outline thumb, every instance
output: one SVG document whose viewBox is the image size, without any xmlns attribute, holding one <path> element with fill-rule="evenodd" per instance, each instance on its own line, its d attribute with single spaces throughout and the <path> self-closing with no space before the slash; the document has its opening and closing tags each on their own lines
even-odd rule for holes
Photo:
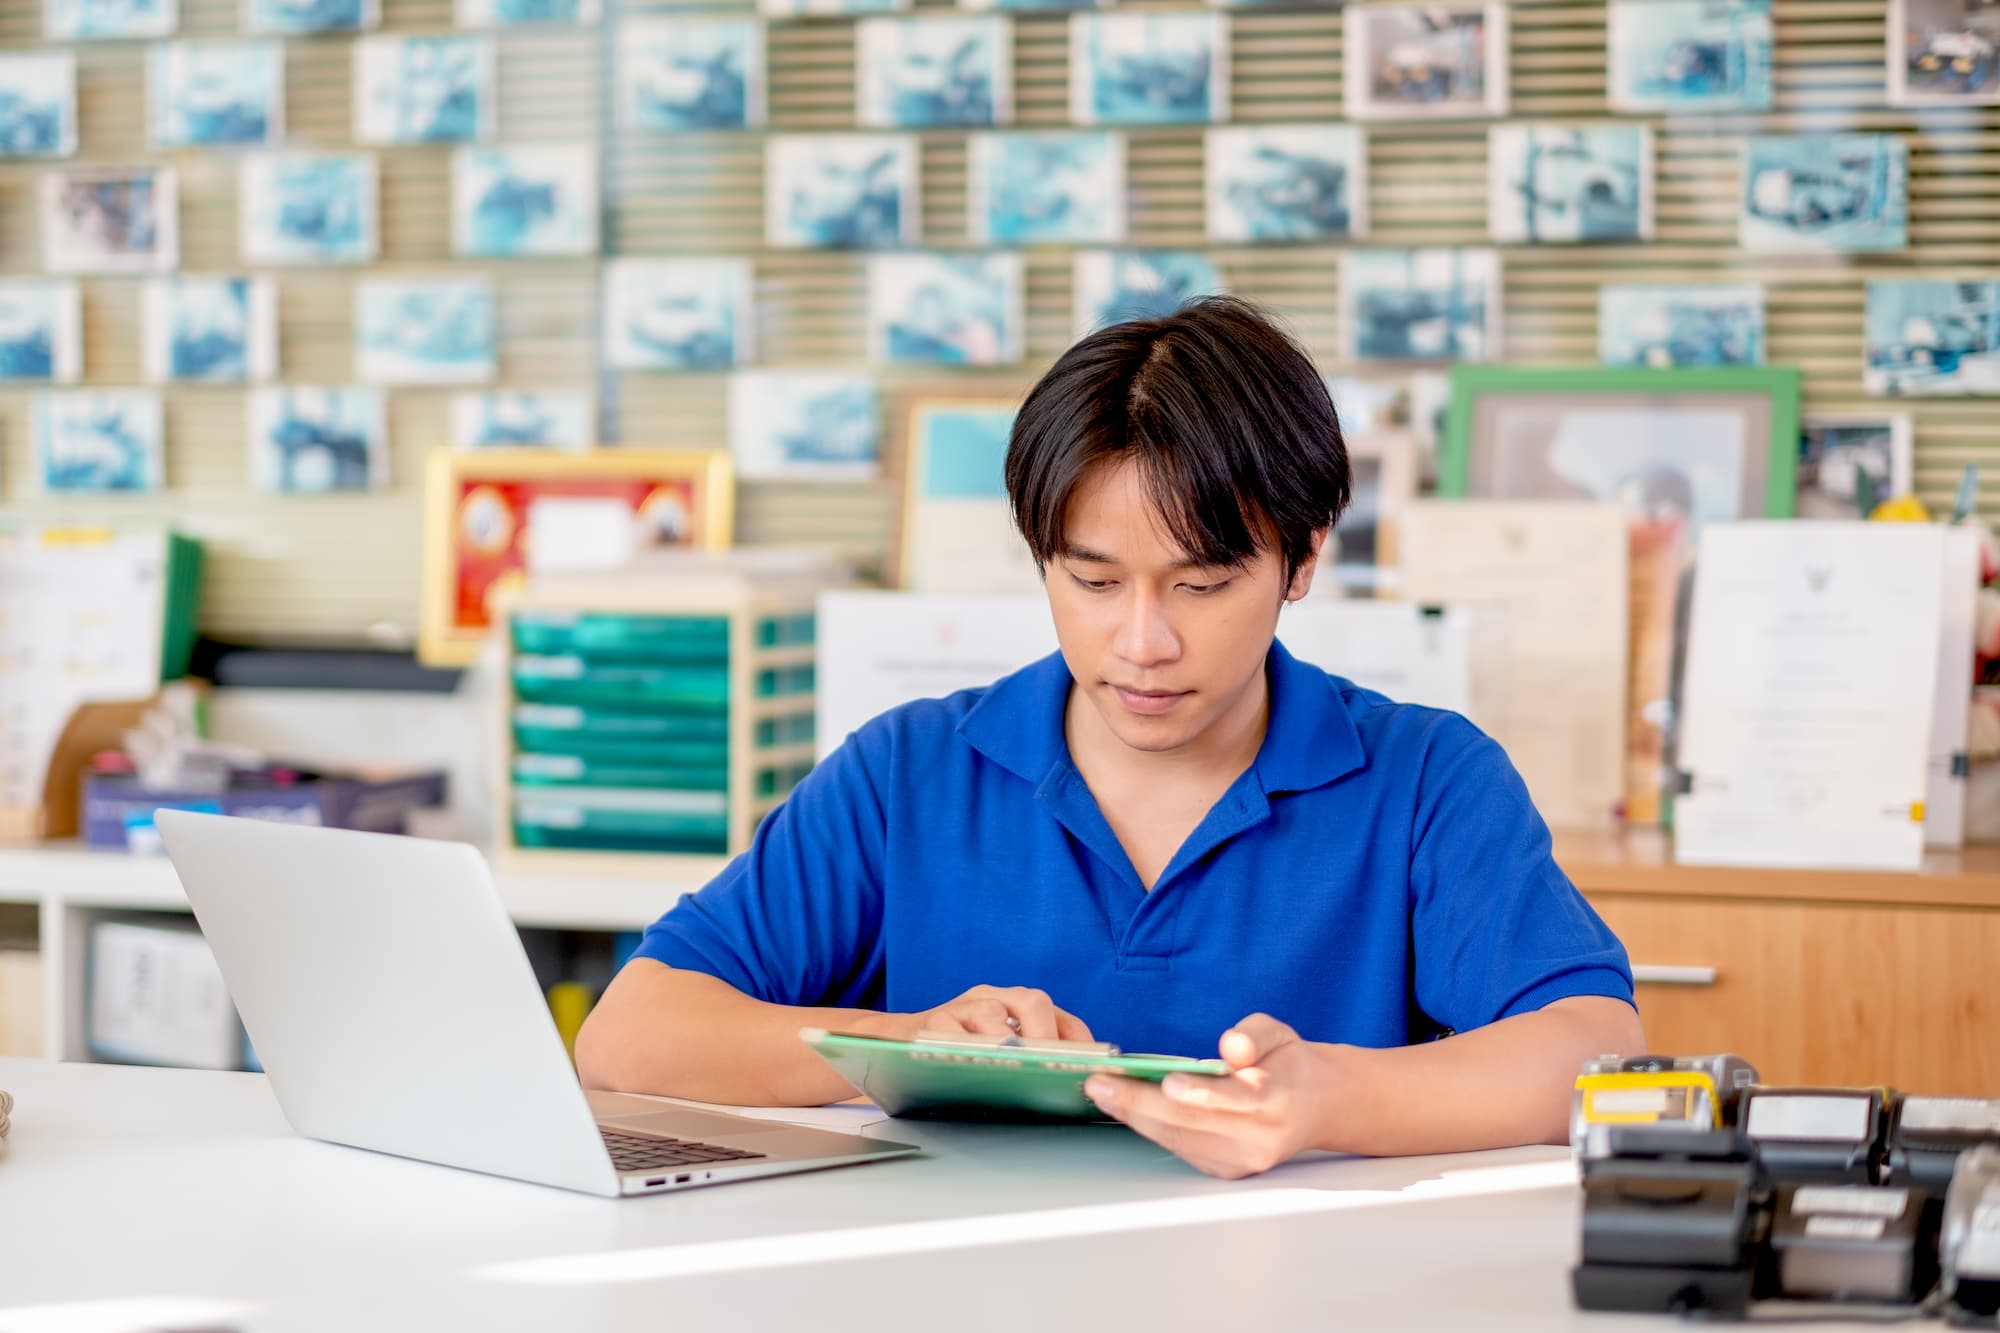
<svg viewBox="0 0 2000 1333">
<path fill-rule="evenodd" d="M 1296 1033 L 1287 1025 L 1266 1014 L 1259 1013 L 1246 1017 L 1222 1035 L 1219 1045 L 1221 1058 L 1234 1069 L 1248 1068 L 1269 1057 L 1274 1051 L 1287 1044 L 1298 1040 Z"/>
</svg>

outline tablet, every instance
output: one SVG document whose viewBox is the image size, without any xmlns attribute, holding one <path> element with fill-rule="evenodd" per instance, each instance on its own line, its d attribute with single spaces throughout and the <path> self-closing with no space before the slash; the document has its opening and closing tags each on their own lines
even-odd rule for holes
<svg viewBox="0 0 2000 1333">
<path fill-rule="evenodd" d="M 1027 1042 L 1017 1037 L 987 1038 L 962 1034 L 902 1040 L 805 1027 L 799 1035 L 858 1090 L 894 1117 L 1021 1122 L 1044 1121 L 1100 1121 L 1108 1119 L 1083 1092 L 1084 1081 L 1095 1072 L 1157 1081 L 1174 1072 L 1206 1076 L 1226 1076 L 1229 1067 L 1221 1060 L 1120 1053 L 1117 1048 L 1103 1043 Z"/>
</svg>

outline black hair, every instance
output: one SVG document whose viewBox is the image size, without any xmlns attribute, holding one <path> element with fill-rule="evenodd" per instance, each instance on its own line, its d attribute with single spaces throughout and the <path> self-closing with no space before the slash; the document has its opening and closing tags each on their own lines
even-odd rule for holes
<svg viewBox="0 0 2000 1333">
<path fill-rule="evenodd" d="M 1350 468 L 1336 413 L 1325 384 L 1305 351 L 1260 308 L 1239 298 L 1212 296 L 1192 301 L 1167 316 L 1108 325 L 1073 345 L 1030 391 L 1013 424 L 1004 473 L 1015 523 L 1038 563 L 1045 565 L 1064 552 L 1066 507 L 1083 479 L 1098 465 L 1132 459 L 1168 534 L 1193 560 L 1220 567 L 1240 567 L 1274 540 L 1289 582 L 1310 557 L 1313 535 L 1335 523 L 1351 498 Z"/>
</svg>

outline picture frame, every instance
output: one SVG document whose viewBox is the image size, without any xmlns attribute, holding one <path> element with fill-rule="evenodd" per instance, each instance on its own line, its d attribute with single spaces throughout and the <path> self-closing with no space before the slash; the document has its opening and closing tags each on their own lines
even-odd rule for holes
<svg viewBox="0 0 2000 1333">
<path fill-rule="evenodd" d="M 1122 132 L 1099 130 L 981 132 L 970 136 L 968 156 L 968 239 L 978 245 L 1117 244 L 1125 239 L 1127 227 L 1126 139 Z"/>
<path fill-rule="evenodd" d="M 285 58 L 282 43 L 270 40 L 218 41 L 203 40 L 160 43 L 150 48 L 148 64 L 149 135 L 155 149 L 270 147 L 281 141 L 285 133 Z"/>
<path fill-rule="evenodd" d="M 1420 488 L 1421 445 L 1415 433 L 1407 428 L 1391 427 L 1344 435 L 1351 476 L 1351 502 L 1325 541 L 1314 583 L 1316 594 L 1344 598 L 1395 598 L 1398 594 L 1397 563 L 1397 518 L 1404 506 L 1416 499 Z"/>
<path fill-rule="evenodd" d="M 757 369 L 732 374 L 727 395 L 731 454 L 737 480 L 867 481 L 879 474 L 882 441 L 880 389 L 874 378 L 863 371 Z"/>
<path fill-rule="evenodd" d="M 540 449 L 436 450 L 428 458 L 424 502 L 422 586 L 419 659 L 430 666 L 464 666 L 475 660 L 489 624 L 488 596 L 527 577 L 523 539 L 537 498 L 616 501 L 628 506 L 645 544 L 721 550 L 731 545 L 734 496 L 732 464 L 725 451 L 667 450 L 628 446 L 584 453 Z"/>
<path fill-rule="evenodd" d="M 867 333 L 871 359 L 880 363 L 994 366 L 1022 361 L 1025 341 L 1024 263 L 1018 251 L 943 253 L 919 252 L 871 256 L 868 275 Z"/>
<path fill-rule="evenodd" d="M 1646 242 L 1653 238 L 1655 162 L 1652 128 L 1642 124 L 1610 122 L 1591 124 L 1519 124 L 1496 126 L 1489 131 L 1488 235 L 1496 243 L 1531 245 Z"/>
<path fill-rule="evenodd" d="M 1368 231 L 1367 134 L 1359 125 L 1329 124 L 1236 125 L 1208 129 L 1203 163 L 1206 238 L 1223 243 L 1307 242 L 1365 237 Z"/>
<path fill-rule="evenodd" d="M 890 14 L 906 12 L 912 8 L 911 0 L 757 0 L 758 13 L 768 19 L 839 17 L 868 14 Z"/>
<path fill-rule="evenodd" d="M 225 276 L 180 276 L 150 280 L 145 290 L 142 362 L 148 383 L 247 383 L 270 379 L 277 370 L 277 288 L 269 277 Z"/>
<path fill-rule="evenodd" d="M 1609 0 L 1606 46 L 1607 100 L 1614 111 L 1626 113 L 1768 111 L 1775 106 L 1775 44 L 1771 0 Z"/>
<path fill-rule="evenodd" d="M 1762 365 L 1766 357 L 1765 309 L 1762 288 L 1754 283 L 1725 284 L 1607 284 L 1599 289 L 1599 360 L 1605 366 L 1656 369 Z"/>
<path fill-rule="evenodd" d="M 170 272 L 179 266 L 178 176 L 172 167 L 67 167 L 43 172 L 38 183 L 44 271 L 52 275 L 115 275 Z"/>
<path fill-rule="evenodd" d="M 1743 141 L 1738 227 L 1738 246 L 1752 252 L 1837 253 L 1893 252 L 1908 249 L 1909 195 L 1908 144 L 1897 134 L 1813 134 L 1749 137 Z"/>
<path fill-rule="evenodd" d="M 243 27 L 246 32 L 263 35 L 296 36 L 336 33 L 355 33 L 376 29 L 381 23 L 380 0 L 243 0 Z"/>
<path fill-rule="evenodd" d="M 1626 819 L 1641 825 L 1670 819 L 1678 624 L 1704 522 L 1791 517 L 1796 496 L 1802 374 L 1796 368 L 1742 367 L 1678 369 L 1464 367 L 1451 371 L 1451 398 L 1439 460 L 1438 493 L 1443 497 L 1526 500 L 1590 500 L 1620 504 L 1631 523 L 1631 632 Z"/>
<path fill-rule="evenodd" d="M 600 252 L 598 169 L 594 147 L 564 144 L 504 147 L 468 146 L 455 149 L 452 161 L 452 226 L 454 255 L 477 258 L 588 257 Z"/>
<path fill-rule="evenodd" d="M 1349 249 L 1341 251 L 1338 302 L 1344 356 L 1356 362 L 1462 362 L 1492 360 L 1500 358 L 1502 277 L 1500 255 L 1488 247 L 1407 249 Z"/>
<path fill-rule="evenodd" d="M 1865 490 L 1877 503 L 1914 492 L 1914 435 L 1912 417 L 1906 413 L 1860 414 L 1811 414 L 1803 419 L 1793 518 L 1860 520 L 1870 517 L 1862 498 Z M 1868 477 L 1865 487 L 1859 479 L 1863 473 Z"/>
<path fill-rule="evenodd" d="M 178 0 L 68 0 L 43 0 L 43 35 L 51 41 L 111 40 L 170 37 L 178 30 Z"/>
<path fill-rule="evenodd" d="M 602 19 L 602 0 L 456 0 L 457 26 L 464 29 L 527 27 L 550 24 L 596 24 Z"/>
<path fill-rule="evenodd" d="M 37 394 L 33 406 L 33 437 L 39 490 L 46 495 L 93 494 L 152 494 L 165 487 L 164 417 L 161 394 L 152 390 L 116 389 L 71 389 Z"/>
<path fill-rule="evenodd" d="M 725 371 L 753 360 L 754 349 L 753 270 L 748 259 L 671 259 L 619 258 L 606 263 L 603 282 L 603 353 L 608 364 L 619 370 L 662 371 Z"/>
<path fill-rule="evenodd" d="M 492 37 L 464 34 L 417 36 L 373 34 L 355 41 L 353 59 L 353 132 L 356 143 L 373 146 L 475 143 L 491 138 L 494 132 L 496 51 Z"/>
<path fill-rule="evenodd" d="M 1343 11 L 1343 58 L 1344 104 L 1347 118 L 1354 121 L 1500 117 L 1507 114 L 1509 102 L 1509 13 L 1504 3 L 1347 4 Z"/>
<path fill-rule="evenodd" d="M 491 382 L 498 375 L 497 302 L 492 281 L 479 277 L 413 278 L 366 277 L 355 284 L 355 376 L 364 383 L 383 385 L 455 385 Z"/>
<path fill-rule="evenodd" d="M 386 393 L 377 387 L 285 384 L 254 388 L 245 399 L 249 471 L 254 487 L 268 494 L 300 496 L 377 491 L 389 485 L 389 444 Z"/>
<path fill-rule="evenodd" d="M 254 153 L 244 158 L 238 175 L 239 247 L 245 264 L 303 266 L 366 264 L 379 255 L 378 169 L 375 157 L 367 153 Z"/>
<path fill-rule="evenodd" d="M 1000 386 L 920 385 L 909 389 L 899 414 L 893 452 L 899 508 L 890 580 L 893 586 L 912 592 L 973 595 L 1041 594 L 1041 573 L 1013 524 L 1004 481 L 1004 463 L 1011 427 L 1027 391 Z"/>
<path fill-rule="evenodd" d="M 1080 339 L 1098 327 L 1131 320 L 1164 318 L 1187 302 L 1208 295 L 1222 294 L 1227 288 L 1213 258 L 1197 251 L 1141 249 L 1079 250 L 1073 259 L 1074 331 Z"/>
<path fill-rule="evenodd" d="M 29 383 L 74 384 L 83 377 L 81 287 L 76 281 L 33 278 L 0 280 L 0 385 Z"/>
<path fill-rule="evenodd" d="M 2000 395 L 2000 282 L 1925 278 L 1892 278 L 1868 280 L 1865 294 L 1863 390 L 1871 396 L 1980 397 Z"/>
<path fill-rule="evenodd" d="M 755 17 L 711 16 L 649 16 L 623 20 L 618 31 L 617 101 L 620 124 L 636 131 L 669 133 L 755 129 L 766 121 L 766 36 L 764 27 Z"/>
<path fill-rule="evenodd" d="M 1217 11 L 1182 11 L 1178 12 L 1076 13 L 1070 18 L 1070 121 L 1077 126 L 1193 125 L 1224 123 L 1231 118 L 1229 16 Z"/>
<path fill-rule="evenodd" d="M 767 245 L 777 248 L 884 249 L 916 244 L 920 233 L 919 142 L 915 135 L 900 133 L 773 135 L 765 141 L 766 179 L 765 216 Z"/>
<path fill-rule="evenodd" d="M 1899 107 L 2000 105 L 2000 11 L 1982 0 L 1889 0 L 1887 18 L 1886 86 L 1889 105 Z"/>
<path fill-rule="evenodd" d="M 75 54 L 68 51 L 24 51 L 0 53 L 0 158 L 40 158 L 57 159 L 75 157 L 78 144 Z"/>
<path fill-rule="evenodd" d="M 866 17 L 856 23 L 857 123 L 869 128 L 906 129 L 982 128 L 1007 125 L 1013 118 L 1013 52 L 1011 19 L 995 14 Z"/>
<path fill-rule="evenodd" d="M 456 449 L 539 448 L 578 451 L 590 448 L 598 437 L 596 405 L 591 393 L 569 390 L 494 390 L 454 394 L 451 405 L 451 444 Z"/>
</svg>

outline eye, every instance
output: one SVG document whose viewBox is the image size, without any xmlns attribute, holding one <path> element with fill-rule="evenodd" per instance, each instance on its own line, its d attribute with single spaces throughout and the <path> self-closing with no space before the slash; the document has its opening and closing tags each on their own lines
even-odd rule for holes
<svg viewBox="0 0 2000 1333">
<path fill-rule="evenodd" d="M 1071 572 L 1070 577 L 1080 587 L 1088 591 L 1101 592 L 1113 586 L 1113 580 L 1089 580 Z"/>
<path fill-rule="evenodd" d="M 1226 579 L 1210 584 L 1185 584 L 1181 585 L 1184 590 L 1196 596 L 1207 596 L 1221 591 L 1231 586 L 1232 580 Z"/>
</svg>

